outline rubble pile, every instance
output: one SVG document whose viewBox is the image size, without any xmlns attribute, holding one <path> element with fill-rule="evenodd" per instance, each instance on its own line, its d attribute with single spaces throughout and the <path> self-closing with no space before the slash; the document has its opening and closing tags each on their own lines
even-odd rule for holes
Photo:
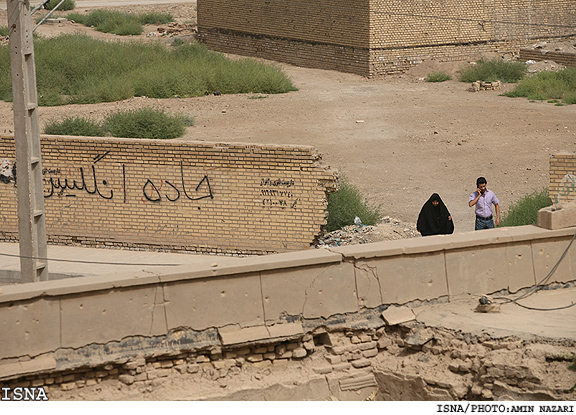
<svg viewBox="0 0 576 415">
<path fill-rule="evenodd" d="M 382 241 L 412 238 L 421 236 L 417 230 L 415 224 L 406 222 L 386 216 L 380 222 L 375 225 L 349 225 L 342 228 L 326 234 L 321 237 L 315 247 L 320 248 L 324 247 L 328 248 L 348 245 L 363 244 Z"/>
</svg>

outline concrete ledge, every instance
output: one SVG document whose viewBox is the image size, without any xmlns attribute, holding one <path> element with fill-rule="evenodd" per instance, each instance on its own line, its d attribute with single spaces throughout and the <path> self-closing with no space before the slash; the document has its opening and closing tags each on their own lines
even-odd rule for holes
<svg viewBox="0 0 576 415">
<path fill-rule="evenodd" d="M 57 365 L 56 360 L 52 357 L 39 357 L 31 360 L 0 364 L 0 379 L 10 377 L 10 376 L 49 370 L 55 369 Z"/>
<path fill-rule="evenodd" d="M 512 292 L 534 285 L 551 271 L 568 247 L 576 228 L 549 230 L 533 226 L 525 226 L 344 247 L 336 249 L 321 249 L 249 258 L 231 258 L 214 257 L 213 261 L 174 267 L 157 267 L 96 277 L 88 277 L 0 287 L 0 325 L 7 336 L 0 336 L 0 358 L 16 359 L 74 350 L 98 353 L 115 345 L 123 350 L 136 344 L 145 344 L 151 349 L 189 349 L 204 345 L 218 346 L 270 339 L 298 337 L 318 326 L 349 328 L 382 324 L 382 318 L 361 320 L 366 313 L 419 300 L 424 301 L 468 295 L 484 295 L 507 289 Z M 576 243 L 547 283 L 576 281 Z M 113 355 L 126 355 L 119 349 L 105 356 L 93 356 L 92 361 L 107 360 Z M 174 333 L 169 342 L 161 340 Z M 12 370 L 28 370 L 14 366 Z"/>
</svg>

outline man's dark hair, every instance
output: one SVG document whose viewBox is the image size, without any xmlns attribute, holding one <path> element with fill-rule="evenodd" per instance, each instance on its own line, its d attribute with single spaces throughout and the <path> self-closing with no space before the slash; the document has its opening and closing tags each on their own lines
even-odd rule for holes
<svg viewBox="0 0 576 415">
<path fill-rule="evenodd" d="M 476 182 L 476 186 L 478 187 L 482 184 L 487 184 L 487 182 L 485 178 L 483 177 L 479 177 Z"/>
</svg>

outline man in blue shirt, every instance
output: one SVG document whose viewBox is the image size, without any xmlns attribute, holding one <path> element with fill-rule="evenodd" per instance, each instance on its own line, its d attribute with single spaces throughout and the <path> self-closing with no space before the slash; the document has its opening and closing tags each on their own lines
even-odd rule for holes
<svg viewBox="0 0 576 415">
<path fill-rule="evenodd" d="M 486 188 L 487 182 L 484 177 L 479 177 L 476 182 L 477 186 L 477 190 L 470 195 L 469 200 L 469 207 L 475 206 L 476 221 L 475 222 L 475 230 L 487 229 L 494 228 L 494 224 L 499 227 L 500 223 L 500 214 L 499 201 L 494 193 Z M 493 221 L 492 204 L 494 204 L 496 217 Z"/>
</svg>

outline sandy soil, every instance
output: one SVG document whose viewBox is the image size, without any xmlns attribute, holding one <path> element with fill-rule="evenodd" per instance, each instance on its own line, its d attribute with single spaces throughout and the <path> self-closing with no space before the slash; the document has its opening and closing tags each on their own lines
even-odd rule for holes
<svg viewBox="0 0 576 415">
<path fill-rule="evenodd" d="M 442 63 L 428 60 L 405 74 L 381 79 L 367 79 L 356 75 L 278 64 L 293 81 L 300 91 L 254 99 L 249 95 L 227 95 L 180 99 L 163 99 L 135 98 L 113 103 L 40 108 L 40 124 L 67 116 L 81 115 L 97 119 L 112 110 L 151 106 L 164 108 L 170 112 L 185 113 L 195 117 L 196 124 L 187 130 L 184 140 L 314 145 L 324 156 L 324 162 L 348 177 L 375 204 L 381 204 L 385 215 L 407 222 L 415 222 L 422 205 L 434 191 L 440 194 L 453 216 L 457 232 L 473 230 L 473 211 L 468 206 L 468 195 L 475 190 L 475 178 L 485 175 L 489 187 L 498 195 L 504 212 L 517 198 L 548 185 L 548 166 L 550 154 L 559 151 L 574 151 L 576 140 L 576 106 L 557 106 L 549 103 L 499 97 L 500 91 L 468 92 L 469 85 L 453 80 L 441 83 L 427 83 L 422 80 L 431 71 L 443 70 L 454 75 L 464 62 Z M 164 10 L 173 14 L 179 23 L 194 23 L 195 3 L 125 6 L 119 9 L 135 11 Z M 76 24 L 41 25 L 37 32 L 45 36 L 80 30 L 105 39 L 116 39 L 114 35 L 102 34 Z M 0 102 L 0 132 L 10 132 L 13 127 L 11 103 Z M 158 28 L 148 27 L 142 36 L 122 39 L 169 42 L 172 38 L 148 35 Z M 6 18 L 5 12 L 0 10 L 0 21 Z M 503 91 L 514 86 L 504 84 Z M 81 8 L 75 11 L 83 12 L 89 8 Z"/>
</svg>

